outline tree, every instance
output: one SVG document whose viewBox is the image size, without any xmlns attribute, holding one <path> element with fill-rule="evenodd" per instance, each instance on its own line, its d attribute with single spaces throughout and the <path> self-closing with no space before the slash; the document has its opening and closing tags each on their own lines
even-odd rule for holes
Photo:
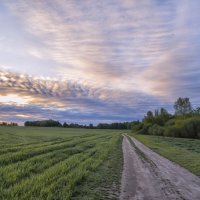
<svg viewBox="0 0 200 200">
<path fill-rule="evenodd" d="M 89 124 L 89 128 L 91 129 L 94 128 L 93 124 Z"/>
<path fill-rule="evenodd" d="M 150 118 L 154 117 L 153 116 L 153 112 L 152 111 L 148 111 L 147 113 L 147 117 Z"/>
<path fill-rule="evenodd" d="M 56 121 L 51 119 L 49 120 L 34 121 L 27 121 L 23 124 L 26 126 L 31 126 L 46 127 L 62 127 L 62 124 L 58 121 Z"/>
<path fill-rule="evenodd" d="M 192 110 L 192 114 L 195 115 L 200 115 L 200 107 L 196 107 L 198 108 Z"/>
<path fill-rule="evenodd" d="M 68 128 L 69 126 L 65 121 L 63 125 L 64 128 Z"/>
<path fill-rule="evenodd" d="M 168 115 L 168 113 L 166 109 L 165 108 L 161 108 L 160 111 L 160 115 Z"/>
<path fill-rule="evenodd" d="M 189 98 L 182 98 L 180 96 L 174 104 L 175 114 L 178 115 L 182 116 L 187 114 L 191 112 L 192 110 L 192 106 L 190 102 Z"/>
<path fill-rule="evenodd" d="M 152 111 L 148 111 L 146 115 L 143 120 L 143 122 L 148 124 L 149 123 L 153 123 L 154 121 L 154 116 Z"/>
</svg>

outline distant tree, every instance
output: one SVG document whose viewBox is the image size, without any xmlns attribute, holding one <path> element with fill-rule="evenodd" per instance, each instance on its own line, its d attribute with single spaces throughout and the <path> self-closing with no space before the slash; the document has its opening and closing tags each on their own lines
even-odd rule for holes
<svg viewBox="0 0 200 200">
<path fill-rule="evenodd" d="M 159 116 L 159 110 L 157 108 L 154 113 L 155 113 L 154 116 L 157 117 Z"/>
<path fill-rule="evenodd" d="M 174 104 L 175 114 L 181 116 L 185 115 L 191 112 L 192 110 L 192 106 L 190 102 L 189 98 L 182 98 L 180 96 Z"/>
<path fill-rule="evenodd" d="M 150 118 L 154 117 L 153 116 L 153 112 L 152 111 L 148 111 L 147 113 L 147 117 Z"/>
<path fill-rule="evenodd" d="M 196 107 L 198 108 L 192 110 L 192 114 L 195 115 L 200 115 L 200 107 Z"/>
<path fill-rule="evenodd" d="M 148 111 L 146 115 L 143 120 L 144 123 L 153 123 L 154 119 L 154 116 L 152 111 Z"/>
<path fill-rule="evenodd" d="M 107 123 L 100 123 L 94 128 L 103 129 L 122 129 L 120 130 L 125 129 L 131 129 L 132 125 L 133 122 L 117 122 L 109 124 Z"/>
<path fill-rule="evenodd" d="M 12 122 L 11 121 L 10 126 L 18 126 L 18 124 L 14 122 Z"/>
<path fill-rule="evenodd" d="M 18 126 L 18 124 L 14 122 L 0 122 L 0 126 Z"/>
<path fill-rule="evenodd" d="M 51 119 L 49 120 L 34 121 L 27 121 L 23 124 L 26 126 L 31 126 L 46 127 L 62 127 L 62 124 L 58 121 L 56 121 Z"/>
<path fill-rule="evenodd" d="M 168 115 L 168 113 L 166 109 L 165 108 L 161 108 L 160 111 L 160 115 Z"/>
<path fill-rule="evenodd" d="M 158 109 L 154 111 L 154 115 L 152 111 L 148 111 L 146 115 L 143 120 L 144 123 L 147 124 L 156 124 L 162 126 L 170 119 L 171 119 L 172 115 L 168 113 L 166 109 L 162 108 L 160 110 Z"/>
<path fill-rule="evenodd" d="M 65 122 L 64 121 L 63 126 L 64 128 L 68 128 L 70 126 Z"/>
<path fill-rule="evenodd" d="M 89 124 L 89 128 L 92 129 L 94 128 L 93 124 Z"/>
<path fill-rule="evenodd" d="M 172 115 L 168 113 L 168 112 L 165 108 L 161 108 L 160 111 L 159 115 L 157 119 L 158 119 L 159 123 L 156 124 L 163 126 L 166 122 L 172 118 Z"/>
</svg>

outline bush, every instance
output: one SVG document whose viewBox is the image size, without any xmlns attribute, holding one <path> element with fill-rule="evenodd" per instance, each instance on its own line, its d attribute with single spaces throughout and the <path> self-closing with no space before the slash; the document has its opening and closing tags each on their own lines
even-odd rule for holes
<svg viewBox="0 0 200 200">
<path fill-rule="evenodd" d="M 135 132 L 141 130 L 143 127 L 143 123 L 140 123 L 132 125 L 132 131 Z"/>
<path fill-rule="evenodd" d="M 171 126 L 175 125 L 175 120 L 173 119 L 170 120 L 165 123 L 165 126 Z"/>
<path fill-rule="evenodd" d="M 149 127 L 148 132 L 150 135 L 155 135 L 162 136 L 164 133 L 164 128 L 156 124 L 152 125 L 154 126 Z"/>
<path fill-rule="evenodd" d="M 164 135 L 170 137 L 174 137 L 191 138 L 200 138 L 200 118 L 192 117 L 194 118 L 180 119 L 180 118 L 173 121 L 167 123 L 165 127 Z M 172 124 L 171 126 L 169 125 Z"/>
<path fill-rule="evenodd" d="M 196 118 L 192 118 L 190 119 L 184 120 L 182 121 L 182 125 L 180 129 L 181 129 L 181 135 L 180 135 L 181 137 L 190 138 L 197 138 L 199 137 L 200 129 L 200 119 Z"/>
<path fill-rule="evenodd" d="M 164 136 L 169 137 L 180 137 L 180 131 L 177 127 L 173 126 L 167 126 L 169 127 L 165 127 L 164 134 Z"/>
<path fill-rule="evenodd" d="M 149 134 L 149 128 L 153 127 L 151 126 L 153 125 L 149 123 L 147 124 L 143 124 L 143 125 L 142 129 L 137 132 L 140 134 Z"/>
</svg>

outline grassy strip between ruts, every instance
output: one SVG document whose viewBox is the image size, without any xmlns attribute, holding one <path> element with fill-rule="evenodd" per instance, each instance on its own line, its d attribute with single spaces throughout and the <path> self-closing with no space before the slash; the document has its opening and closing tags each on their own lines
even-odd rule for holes
<svg viewBox="0 0 200 200">
<path fill-rule="evenodd" d="M 172 161 L 187 169 L 193 173 L 199 176 L 200 176 L 200 140 L 194 139 L 173 138 L 167 137 L 158 136 L 144 135 L 132 133 L 129 133 L 129 135 L 134 137 L 154 151 Z"/>
</svg>

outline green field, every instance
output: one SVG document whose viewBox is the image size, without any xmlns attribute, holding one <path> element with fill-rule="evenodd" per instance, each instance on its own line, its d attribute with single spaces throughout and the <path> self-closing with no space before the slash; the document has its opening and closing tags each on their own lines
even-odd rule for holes
<svg viewBox="0 0 200 200">
<path fill-rule="evenodd" d="M 47 200 L 88 199 L 117 199 L 119 195 L 121 172 L 122 168 L 121 131 L 113 130 L 99 130 L 77 129 L 51 128 L 9 127 L 0 127 L 0 199 L 5 200 Z"/>
<path fill-rule="evenodd" d="M 197 175 L 200 176 L 200 140 L 196 139 L 192 139 L 176 138 L 159 136 L 145 135 L 130 133 L 131 134 L 128 134 L 133 136 L 144 144 L 149 147 L 154 151 L 174 162 L 175 162 L 192 172 Z"/>
</svg>

